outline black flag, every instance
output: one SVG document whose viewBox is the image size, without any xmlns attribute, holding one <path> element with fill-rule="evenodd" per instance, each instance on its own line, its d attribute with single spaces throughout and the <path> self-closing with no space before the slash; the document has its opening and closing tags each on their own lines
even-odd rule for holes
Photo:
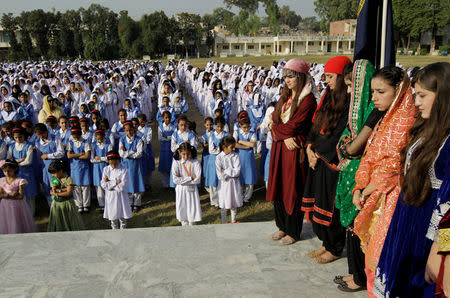
<svg viewBox="0 0 450 298">
<path fill-rule="evenodd" d="M 379 68 L 381 64 L 382 27 L 383 17 L 383 0 L 359 0 L 358 11 L 354 56 L 354 62 L 358 59 L 368 59 L 375 67 Z M 385 53 L 384 65 L 395 65 L 395 47 L 393 37 L 393 25 L 392 2 L 391 0 L 385 0 L 387 4 L 386 28 Z"/>
</svg>

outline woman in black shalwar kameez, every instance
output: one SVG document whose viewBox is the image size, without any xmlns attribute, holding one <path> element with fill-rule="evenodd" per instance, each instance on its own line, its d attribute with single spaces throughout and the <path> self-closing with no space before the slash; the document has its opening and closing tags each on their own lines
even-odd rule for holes
<svg viewBox="0 0 450 298">
<path fill-rule="evenodd" d="M 308 254 L 310 258 L 315 258 L 317 263 L 323 264 L 331 262 L 339 258 L 345 245 L 345 231 L 340 222 L 339 210 L 335 206 L 336 189 L 339 173 L 337 166 L 339 161 L 336 148 L 338 142 L 347 123 L 348 117 L 349 99 L 342 74 L 344 66 L 351 61 L 345 56 L 339 56 L 329 60 L 324 67 L 328 86 L 319 106 L 313 119 L 313 128 L 308 136 L 307 145 L 307 153 L 309 165 L 302 202 L 302 209 L 307 215 L 307 219 L 312 222 L 314 232 L 323 243 L 322 247 Z"/>
</svg>

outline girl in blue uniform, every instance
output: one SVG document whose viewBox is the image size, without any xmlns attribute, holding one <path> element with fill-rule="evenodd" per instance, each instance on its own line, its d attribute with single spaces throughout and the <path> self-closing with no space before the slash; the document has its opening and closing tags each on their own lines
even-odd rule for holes
<svg viewBox="0 0 450 298">
<path fill-rule="evenodd" d="M 205 175 L 206 171 L 206 169 L 208 166 L 208 161 L 210 156 L 208 147 L 209 145 L 209 141 L 210 137 L 213 132 L 213 121 L 212 117 L 206 117 L 204 121 L 205 130 L 202 134 L 199 140 L 200 144 L 202 144 L 203 148 L 202 155 L 202 162 L 201 160 L 202 170 L 203 175 L 205 178 L 205 188 L 208 190 L 206 186 L 206 179 Z"/>
<path fill-rule="evenodd" d="M 33 145 L 26 141 L 25 132 L 22 128 L 13 128 L 13 134 L 14 142 L 9 148 L 7 158 L 13 158 L 17 162 L 19 166 L 19 170 L 18 177 L 22 178 L 28 181 L 28 185 L 24 187 L 24 198 L 28 204 L 31 210 L 33 216 L 35 212 L 35 198 L 38 193 L 37 179 L 33 170 Z"/>
<path fill-rule="evenodd" d="M 105 195 L 104 190 L 101 186 L 101 183 L 103 170 L 108 164 L 107 157 L 107 153 L 112 150 L 113 145 L 109 139 L 105 138 L 105 130 L 95 130 L 95 142 L 93 140 L 90 160 L 92 165 L 92 173 L 93 185 L 96 189 L 96 195 L 100 209 L 104 210 Z"/>
<path fill-rule="evenodd" d="M 64 158 L 64 150 L 61 141 L 58 137 L 54 136 L 49 133 L 46 125 L 42 123 L 38 123 L 35 127 L 35 133 L 38 139 L 35 144 L 36 148 L 41 159 L 43 163 L 42 174 L 42 179 L 48 204 L 50 207 L 52 202 L 50 194 L 50 181 L 52 177 L 48 170 L 49 167 L 53 160 L 60 159 Z"/>
<path fill-rule="evenodd" d="M 145 182 L 146 190 L 151 189 L 152 173 L 155 169 L 155 159 L 154 152 L 152 146 L 152 139 L 153 135 L 151 126 L 147 123 L 147 116 L 144 114 L 139 114 L 137 120 L 138 118 L 138 131 L 142 136 L 145 144 L 144 161 L 144 168 Z"/>
<path fill-rule="evenodd" d="M 218 179 L 216 171 L 216 159 L 217 155 L 221 152 L 220 143 L 224 137 L 230 134 L 224 131 L 225 123 L 225 118 L 222 116 L 218 116 L 220 117 L 215 118 L 215 131 L 211 135 L 209 141 L 208 148 L 210 156 L 208 160 L 208 165 L 206 166 L 205 179 L 205 185 L 209 192 L 210 196 L 210 200 L 211 206 L 214 206 L 218 208 L 218 192 L 217 194 Z"/>
<path fill-rule="evenodd" d="M 125 135 L 120 138 L 119 143 L 119 154 L 122 159 L 121 163 L 128 169 L 129 177 L 129 184 L 127 190 L 129 196 L 130 204 L 134 212 L 138 211 L 141 205 L 142 197 L 145 191 L 144 174 L 142 158 L 144 151 L 144 143 L 143 139 L 137 136 L 132 122 L 128 121 L 123 124 Z"/>
<path fill-rule="evenodd" d="M 170 173 L 172 164 L 173 156 L 171 149 L 171 138 L 176 128 L 171 122 L 172 116 L 169 111 L 162 112 L 162 117 L 163 121 L 159 123 L 158 132 L 158 138 L 160 142 L 160 150 L 159 165 L 158 169 L 161 173 L 162 186 L 166 189 L 170 187 L 169 182 Z"/>
<path fill-rule="evenodd" d="M 88 142 L 88 143 L 92 143 L 93 141 L 93 132 L 91 129 L 90 124 L 90 120 L 87 118 L 81 118 L 80 121 L 80 129 L 81 127 L 82 138 Z"/>
<path fill-rule="evenodd" d="M 115 145 L 116 144 L 118 144 L 119 139 L 123 136 L 125 135 L 123 125 L 127 120 L 127 113 L 125 109 L 120 109 L 118 112 L 118 117 L 119 119 L 120 120 L 113 124 L 111 130 L 112 135 L 113 133 Z"/>
<path fill-rule="evenodd" d="M 91 201 L 91 194 L 90 190 L 91 180 L 90 163 L 89 161 L 91 157 L 91 144 L 86 139 L 82 138 L 82 133 L 80 128 L 71 128 L 71 136 L 67 145 L 67 155 L 70 165 L 70 174 L 75 184 L 73 192 L 74 201 L 79 213 L 89 212 Z"/>
<path fill-rule="evenodd" d="M 171 122 L 174 123 L 175 123 L 176 118 L 175 117 L 175 113 L 173 107 L 170 106 L 170 97 L 168 96 L 164 96 L 162 100 L 162 104 L 159 108 L 157 113 L 156 118 L 158 122 L 162 122 L 164 120 L 162 119 L 164 111 L 169 111 L 171 115 Z"/>
<path fill-rule="evenodd" d="M 70 135 L 70 130 L 68 126 L 68 121 L 66 116 L 61 116 L 58 121 L 58 125 L 59 127 L 56 131 L 56 136 L 61 139 L 62 144 L 64 149 L 66 148 L 69 141 Z"/>
<path fill-rule="evenodd" d="M 239 150 L 239 155 L 241 163 L 240 180 L 241 185 L 242 183 L 243 194 L 243 198 L 244 204 L 249 204 L 253 193 L 253 188 L 257 181 L 257 172 L 255 159 L 254 152 L 254 148 L 256 145 L 256 133 L 250 130 L 251 123 L 249 117 L 244 116 L 240 119 L 239 124 L 240 128 L 234 132 L 234 137 L 237 141 L 236 146 Z"/>
</svg>

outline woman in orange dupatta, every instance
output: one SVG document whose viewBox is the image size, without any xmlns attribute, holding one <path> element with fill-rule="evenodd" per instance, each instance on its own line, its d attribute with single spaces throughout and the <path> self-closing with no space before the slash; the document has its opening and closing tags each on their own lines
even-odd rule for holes
<svg viewBox="0 0 450 298">
<path fill-rule="evenodd" d="M 385 115 L 378 123 L 368 141 L 366 149 L 355 177 L 356 186 L 353 191 L 353 201 L 357 208 L 361 210 L 354 221 L 354 232 L 361 240 L 361 245 L 366 257 L 365 263 L 367 279 L 367 289 L 369 296 L 373 296 L 372 292 L 375 275 L 375 271 L 400 192 L 399 185 L 399 176 L 401 169 L 401 151 L 407 142 L 408 132 L 415 120 L 415 110 L 410 81 L 405 72 L 396 66 L 387 66 L 376 72 L 372 78 L 371 85 L 375 107 L 381 111 L 387 111 Z"/>
</svg>

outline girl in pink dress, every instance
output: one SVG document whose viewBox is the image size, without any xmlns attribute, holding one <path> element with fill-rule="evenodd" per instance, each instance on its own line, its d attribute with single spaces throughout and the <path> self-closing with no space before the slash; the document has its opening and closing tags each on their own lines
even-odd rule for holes
<svg viewBox="0 0 450 298">
<path fill-rule="evenodd" d="M 16 177 L 19 170 L 18 163 L 13 159 L 8 159 L 5 161 L 0 161 L 0 166 L 4 173 L 5 177 L 0 178 L 0 197 L 2 198 L 0 202 L 0 234 L 9 234 L 35 232 L 37 231 L 36 226 L 29 207 L 23 199 L 24 197 L 24 187 L 29 183 L 24 179 Z"/>
</svg>

